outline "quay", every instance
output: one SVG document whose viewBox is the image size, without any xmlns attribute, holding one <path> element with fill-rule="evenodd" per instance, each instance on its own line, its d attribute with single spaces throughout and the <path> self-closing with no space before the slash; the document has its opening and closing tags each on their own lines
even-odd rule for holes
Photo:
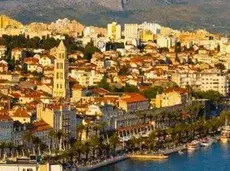
<svg viewBox="0 0 230 171">
<path fill-rule="evenodd" d="M 79 166 L 78 169 L 80 171 L 88 171 L 103 167 L 108 165 L 112 164 L 128 159 L 128 156 L 126 155 L 122 155 L 124 156 L 120 156 L 105 160 L 106 161 L 99 162 L 99 163 L 94 165 L 84 166 L 83 167 Z"/>
<path fill-rule="evenodd" d="M 132 154 L 127 156 L 131 159 L 140 160 L 150 160 L 161 159 L 159 160 L 164 159 L 168 159 L 168 156 L 163 154 Z"/>
<path fill-rule="evenodd" d="M 179 151 L 184 150 L 186 149 L 186 145 L 182 146 L 180 146 L 172 149 L 168 149 L 159 151 L 158 152 L 157 154 L 132 154 L 120 156 L 109 159 L 106 160 L 98 163 L 94 165 L 82 166 L 78 166 L 78 170 L 81 171 L 88 171 L 96 169 L 112 164 L 128 159 L 145 160 L 161 160 L 168 159 L 168 155 Z"/>
</svg>

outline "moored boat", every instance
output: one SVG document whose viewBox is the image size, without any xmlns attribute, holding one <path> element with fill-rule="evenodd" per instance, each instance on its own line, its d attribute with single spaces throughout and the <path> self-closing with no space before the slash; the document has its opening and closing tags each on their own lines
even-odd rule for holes
<svg viewBox="0 0 230 171">
<path fill-rule="evenodd" d="M 230 137 L 230 127 L 227 120 L 225 122 L 225 126 L 223 128 L 221 132 L 221 134 L 220 138 L 221 142 L 226 143 L 229 141 Z"/>
<path fill-rule="evenodd" d="M 181 155 L 185 153 L 181 150 L 179 150 L 178 153 L 179 154 Z"/>
<path fill-rule="evenodd" d="M 209 138 L 205 138 L 205 139 L 200 140 L 200 146 L 204 147 L 208 147 L 212 145 L 213 143 L 213 139 Z"/>
<path fill-rule="evenodd" d="M 192 141 L 192 142 L 187 144 L 187 147 L 188 151 L 193 151 L 197 149 L 198 147 L 199 149 L 199 141 L 196 140 Z"/>
</svg>

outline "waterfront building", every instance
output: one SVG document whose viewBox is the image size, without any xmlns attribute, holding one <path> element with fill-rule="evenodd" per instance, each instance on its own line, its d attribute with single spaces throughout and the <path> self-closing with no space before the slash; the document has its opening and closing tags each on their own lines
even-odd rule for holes
<svg viewBox="0 0 230 171">
<path fill-rule="evenodd" d="M 28 161 L 23 161 L 23 162 L 18 160 L 17 162 L 1 163 L 0 166 L 0 170 L 3 171 L 63 171 L 63 167 L 61 165 L 57 164 L 48 164 L 50 163 L 44 164 L 39 164 L 33 161 L 34 162 Z"/>
<path fill-rule="evenodd" d="M 0 142 L 11 142 L 12 140 L 13 124 L 13 120 L 9 115 L 9 113 L 5 110 L 0 110 L 0 131 L 1 129 L 0 134 Z"/>
<path fill-rule="evenodd" d="M 108 38 L 114 41 L 117 40 L 121 39 L 121 25 L 120 25 L 115 22 L 113 22 L 107 25 L 107 32 L 108 32 L 107 34 Z"/>
<path fill-rule="evenodd" d="M 34 122 L 33 123 L 33 130 L 32 130 L 34 134 L 34 136 L 38 137 L 41 141 L 47 145 L 50 145 L 50 140 L 49 133 L 52 129 L 52 127 L 47 123 L 43 120 L 38 120 Z"/>
<path fill-rule="evenodd" d="M 70 95 L 68 76 L 68 67 L 67 50 L 62 40 L 61 42 L 57 48 L 56 55 L 56 57 L 54 65 L 53 83 L 53 97 L 58 98 L 68 98 Z"/>
<path fill-rule="evenodd" d="M 56 132 L 60 130 L 61 130 L 70 137 L 76 137 L 76 111 L 70 106 L 66 104 L 51 104 L 47 105 L 39 104 L 37 106 L 37 121 L 42 120 L 51 126 Z"/>
</svg>

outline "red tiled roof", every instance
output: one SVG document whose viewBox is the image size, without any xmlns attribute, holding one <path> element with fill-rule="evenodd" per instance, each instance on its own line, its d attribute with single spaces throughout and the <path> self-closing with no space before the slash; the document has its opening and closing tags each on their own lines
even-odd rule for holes
<svg viewBox="0 0 230 171">
<path fill-rule="evenodd" d="M 35 121 L 33 124 L 34 128 L 33 126 L 33 130 L 34 132 L 43 131 L 50 130 L 52 128 L 49 124 L 42 120 L 38 121 Z"/>
<path fill-rule="evenodd" d="M 0 121 L 11 121 L 12 119 L 9 115 L 9 113 L 5 110 L 0 110 Z"/>
<path fill-rule="evenodd" d="M 17 110 L 13 113 L 12 117 L 30 117 L 30 116 L 27 111 L 27 110 L 23 108 L 20 108 L 16 109 Z"/>
<path fill-rule="evenodd" d="M 128 103 L 137 102 L 147 101 L 149 100 L 142 95 L 138 93 L 126 93 L 121 99 L 126 102 Z"/>
<path fill-rule="evenodd" d="M 24 59 L 24 63 L 31 64 L 38 64 L 39 60 L 37 58 L 31 57 L 26 58 Z"/>
<path fill-rule="evenodd" d="M 99 94 L 103 95 L 109 93 L 109 91 L 102 88 L 97 88 L 93 90 L 93 92 Z"/>
</svg>

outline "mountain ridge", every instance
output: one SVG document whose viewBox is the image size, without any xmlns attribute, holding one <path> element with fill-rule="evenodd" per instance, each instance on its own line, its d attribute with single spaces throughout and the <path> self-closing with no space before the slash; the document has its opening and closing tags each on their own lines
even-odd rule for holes
<svg viewBox="0 0 230 171">
<path fill-rule="evenodd" d="M 50 22 L 60 18 L 66 18 L 75 19 L 86 25 L 91 25 L 106 26 L 107 22 L 116 21 L 120 23 L 140 23 L 144 21 L 154 22 L 177 29 L 190 29 L 205 28 L 210 31 L 225 33 L 230 34 L 230 24 L 227 19 L 230 15 L 230 1 L 226 0 L 141 0 L 143 1 L 137 0 L 0 0 L 0 12 L 16 19 L 24 23 L 37 22 L 35 21 Z"/>
</svg>

